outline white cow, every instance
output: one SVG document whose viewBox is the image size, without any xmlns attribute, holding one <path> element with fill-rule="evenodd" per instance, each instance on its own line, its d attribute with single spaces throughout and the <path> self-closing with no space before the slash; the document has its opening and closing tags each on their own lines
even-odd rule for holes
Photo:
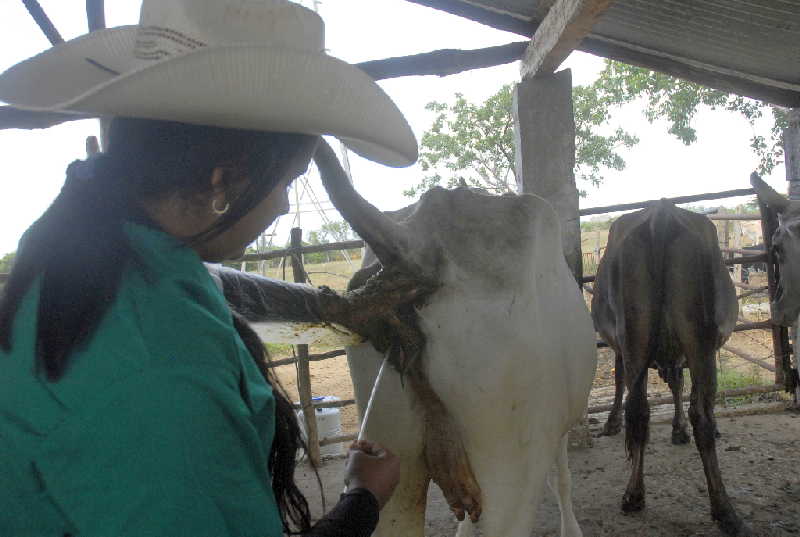
<svg viewBox="0 0 800 537">
<path fill-rule="evenodd" d="M 322 146 L 315 157 L 332 201 L 374 250 L 385 265 L 398 260 L 425 271 L 441 285 L 418 312 L 419 327 L 427 339 L 421 360 L 421 370 L 448 412 L 451 423 L 443 425 L 427 414 L 416 392 L 393 369 L 384 375 L 365 429 L 365 438 L 386 445 L 402 459 L 402 478 L 395 495 L 383 511 L 376 537 L 423 537 L 426 497 L 431 476 L 454 475 L 458 478 L 439 482 L 447 497 L 469 488 L 472 474 L 480 487 L 479 498 L 462 498 L 461 507 L 477 502 L 483 513 L 477 525 L 487 537 L 528 537 L 532 532 L 547 473 L 557 462 L 557 493 L 562 514 L 562 536 L 580 537 L 581 531 L 572 511 L 567 453 L 567 433 L 583 416 L 596 365 L 595 334 L 587 308 L 563 257 L 558 218 L 549 203 L 534 195 L 492 196 L 465 188 L 450 190 L 435 188 L 424 195 L 403 222 L 393 222 L 354 193 L 329 146 Z M 382 357 L 370 344 L 347 348 L 357 401 L 362 412 L 369 397 Z M 473 523 L 468 519 L 459 526 L 458 536 L 470 535 Z M 453 453 L 432 461 L 431 453 Z M 458 435 L 469 463 L 463 461 Z"/>
</svg>

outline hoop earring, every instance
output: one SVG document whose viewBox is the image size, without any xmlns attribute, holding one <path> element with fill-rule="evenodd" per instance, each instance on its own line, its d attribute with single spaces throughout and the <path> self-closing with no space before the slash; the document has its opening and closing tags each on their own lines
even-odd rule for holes
<svg viewBox="0 0 800 537">
<path fill-rule="evenodd" d="M 216 199 L 212 200 L 212 212 L 216 215 L 223 215 L 227 213 L 230 208 L 230 203 L 228 202 L 225 203 L 224 207 L 220 208 L 218 208 Z"/>
</svg>

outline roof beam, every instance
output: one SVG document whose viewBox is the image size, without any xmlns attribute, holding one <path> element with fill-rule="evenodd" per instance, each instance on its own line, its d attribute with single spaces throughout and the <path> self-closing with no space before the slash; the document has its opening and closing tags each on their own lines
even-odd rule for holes
<svg viewBox="0 0 800 537">
<path fill-rule="evenodd" d="M 88 27 L 89 33 L 106 27 L 104 4 L 104 0 L 86 0 L 86 8 Z"/>
<path fill-rule="evenodd" d="M 34 20 L 48 39 L 52 45 L 63 43 L 64 41 L 60 34 L 51 21 L 37 0 L 22 0 L 24 5 Z"/>
<path fill-rule="evenodd" d="M 470 4 L 460 0 L 406 0 L 409 2 L 439 10 L 505 31 L 532 38 L 537 26 L 528 19 L 520 18 L 490 10 L 486 8 Z"/>
<path fill-rule="evenodd" d="M 51 112 L 44 112 L 23 110 L 3 105 L 0 109 L 0 129 L 25 129 L 29 130 L 34 129 L 48 128 L 66 122 L 90 118 L 93 116 Z"/>
<path fill-rule="evenodd" d="M 556 0 L 537 29 L 530 44 L 523 57 L 521 68 L 521 74 L 523 79 L 529 78 L 539 74 L 553 73 L 569 55 L 591 31 L 594 24 L 597 20 L 612 4 L 614 0 Z"/>
<path fill-rule="evenodd" d="M 402 57 L 396 57 L 363 62 L 356 65 L 374 79 L 379 80 L 408 76 L 434 75 L 442 77 L 451 75 L 466 71 L 506 64 L 519 60 L 528 45 L 529 41 L 520 41 L 502 45 L 480 49 L 468 50 L 446 49 Z"/>
</svg>

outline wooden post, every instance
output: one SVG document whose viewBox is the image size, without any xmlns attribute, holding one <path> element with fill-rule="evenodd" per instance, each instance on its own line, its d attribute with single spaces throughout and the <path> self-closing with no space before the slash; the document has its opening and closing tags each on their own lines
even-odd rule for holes
<svg viewBox="0 0 800 537">
<path fill-rule="evenodd" d="M 789 199 L 794 200 L 800 200 L 800 108 L 793 108 L 788 111 L 788 125 L 783 131 L 783 143 L 786 177 L 789 185 L 788 189 Z M 800 319 L 794 323 L 792 331 L 793 353 L 793 369 L 787 383 L 787 388 L 794 384 L 794 403 L 796 407 L 800 404 L 800 365 L 798 358 L 800 347 L 798 340 L 798 325 L 800 325 Z"/>
<path fill-rule="evenodd" d="M 309 352 L 308 345 L 297 345 L 297 381 L 300 404 L 305 420 L 306 425 L 308 454 L 312 465 L 318 466 L 320 462 L 320 450 L 316 416 L 312 401 L 309 360 Z M 292 268 L 295 283 L 306 283 L 306 273 L 303 266 L 300 250 L 302 246 L 302 228 L 291 228 Z"/>
<path fill-rule="evenodd" d="M 514 90 L 514 107 L 516 158 L 515 166 L 518 192 L 537 194 L 552 204 L 561 221 L 562 240 L 565 258 L 577 281 L 582 281 L 582 258 L 579 213 L 578 209 L 579 199 L 574 176 L 575 148 L 575 128 L 572 95 L 572 80 L 570 70 L 566 69 L 553 75 L 542 75 L 520 82 Z"/>
<path fill-rule="evenodd" d="M 777 283 L 780 276 L 778 267 L 775 260 L 772 248 L 772 238 L 777 226 L 777 214 L 758 198 L 758 202 L 762 217 L 761 224 L 764 243 L 767 253 L 767 265 L 768 288 L 770 302 L 774 301 L 777 289 Z M 786 377 L 784 373 L 789 370 L 789 345 L 787 328 L 772 324 L 771 329 L 775 367 L 775 384 L 783 385 Z"/>
<path fill-rule="evenodd" d="M 788 111 L 788 125 L 783 131 L 782 138 L 785 160 L 786 174 L 786 178 L 789 183 L 789 199 L 796 200 L 800 199 L 800 108 L 794 108 Z"/>
</svg>

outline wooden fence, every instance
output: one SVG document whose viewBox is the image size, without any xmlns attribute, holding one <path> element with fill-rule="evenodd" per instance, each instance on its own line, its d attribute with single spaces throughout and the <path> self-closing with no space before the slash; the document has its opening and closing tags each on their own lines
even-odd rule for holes
<svg viewBox="0 0 800 537">
<path fill-rule="evenodd" d="M 346 351 L 339 349 L 316 355 L 309 354 L 308 345 L 297 345 L 295 357 L 271 362 L 270 367 L 296 364 L 298 377 L 297 381 L 300 403 L 296 407 L 303 411 L 308 437 L 309 458 L 315 463 L 320 462 L 320 446 L 352 441 L 356 435 L 346 435 L 328 438 L 319 438 L 315 414 L 316 408 L 339 408 L 355 404 L 353 399 L 331 402 L 316 402 L 312 401 L 309 363 L 344 356 Z M 790 349 L 787 329 L 768 321 L 739 323 L 733 331 L 758 330 L 771 330 L 775 365 L 738 351 L 734 351 L 738 356 L 775 374 L 775 383 L 767 386 L 750 386 L 718 393 L 719 397 L 778 391 L 789 388 Z M 285 258 L 290 258 L 295 282 L 306 283 L 308 278 L 303 263 L 303 255 L 314 253 L 361 248 L 366 245 L 363 241 L 357 240 L 309 246 L 302 246 L 302 229 L 296 228 L 291 231 L 290 248 L 255 254 L 248 254 L 236 261 L 258 261 Z M 771 238 L 777 226 L 777 215 L 760 203 L 761 216 L 747 215 L 708 215 L 713 220 L 761 220 L 765 247 L 765 252 L 752 255 L 742 255 L 724 260 L 727 265 L 758 262 L 767 262 L 769 300 L 774 299 L 779 273 L 771 252 Z M 721 192 L 701 194 L 667 199 L 674 203 L 686 203 L 705 200 L 711 200 L 755 194 L 752 189 L 739 189 Z M 580 215 L 590 215 L 644 208 L 660 200 L 648 200 L 641 202 L 583 209 L 579 211 Z M 650 399 L 650 406 L 671 403 L 671 397 Z M 589 407 L 589 414 L 607 411 L 607 404 Z M 582 278 L 583 284 L 594 281 L 593 275 Z M 751 289 L 744 283 L 739 286 L 757 292 L 763 288 Z M 608 347 L 603 341 L 597 341 L 598 348 Z M 6 280 L 7 274 L 0 274 L 0 284 Z M 742 254 L 743 249 L 731 253 Z"/>
<path fill-rule="evenodd" d="M 309 355 L 307 347 L 299 346 L 295 357 L 273 362 L 272 367 L 296 363 L 298 367 L 298 388 L 300 392 L 300 406 L 306 418 L 306 425 L 309 432 L 309 455 L 312 460 L 319 461 L 319 446 L 352 441 L 355 435 L 319 439 L 313 409 L 343 407 L 355 404 L 354 400 L 314 403 L 311 397 L 308 364 L 313 361 L 320 361 L 345 355 L 344 350 L 336 350 L 323 354 Z M 775 392 L 784 389 L 789 365 L 788 329 L 771 324 L 771 320 L 739 323 L 733 331 L 771 330 L 775 362 L 771 364 L 736 349 L 726 349 L 740 357 L 773 373 L 775 377 L 775 384 L 749 386 L 720 392 L 717 397 L 731 397 L 750 394 Z M 747 255 L 748 251 L 737 249 L 728 253 L 737 255 L 724 260 L 727 265 L 760 262 L 766 262 L 768 267 L 768 292 L 771 300 L 774 296 L 778 275 L 771 253 L 771 238 L 778 223 L 774 213 L 761 205 L 761 215 L 708 215 L 709 219 L 722 221 L 743 220 L 761 220 L 766 252 Z M 296 281 L 303 282 L 305 273 L 302 263 L 302 255 L 312 253 L 365 247 L 364 241 L 358 240 L 302 247 L 302 231 L 296 228 L 292 233 L 291 248 L 244 256 L 240 261 L 254 261 L 276 259 L 284 257 L 291 258 Z M 753 189 L 738 189 L 726 191 L 671 198 L 667 200 L 676 204 L 756 194 Z M 582 209 L 580 215 L 591 215 L 645 208 L 660 200 L 648 200 L 640 202 Z M 657 397 L 650 400 L 650 406 L 672 403 L 672 397 Z M 764 288 L 739 284 L 746 290 L 740 298 L 754 292 L 762 292 Z M 608 411 L 607 405 L 596 405 L 589 408 L 590 414 Z M 583 277 L 583 283 L 594 281 L 594 276 Z M 598 348 L 607 347 L 605 342 L 597 341 Z"/>
<path fill-rule="evenodd" d="M 790 347 L 787 328 L 774 324 L 770 319 L 766 321 L 740 323 L 734 328 L 734 332 L 750 330 L 767 330 L 771 331 L 774 361 L 774 365 L 729 346 L 723 347 L 729 352 L 774 374 L 775 383 L 767 387 L 758 385 L 739 388 L 730 393 L 720 392 L 719 397 L 779 391 L 783 390 L 792 391 L 792 375 L 790 371 Z M 729 215 L 707 215 L 712 220 L 724 221 L 745 220 L 760 220 L 764 245 L 764 251 L 756 253 L 738 248 L 723 248 L 725 256 L 724 263 L 729 266 L 761 262 L 767 263 L 767 289 L 770 301 L 774 299 L 780 275 L 771 247 L 772 237 L 777 227 L 777 214 L 759 201 L 760 215 L 733 214 Z M 753 189 L 734 190 L 673 198 L 668 200 L 674 203 L 684 203 L 707 200 L 711 200 L 755 194 Z M 644 208 L 657 202 L 657 199 L 641 202 L 586 209 L 579 211 L 581 215 L 603 214 L 618 211 Z M 752 286 L 736 282 L 737 287 L 747 290 L 738 296 L 739 299 L 764 291 L 764 287 Z M 671 397 L 651 399 L 650 405 L 655 406 L 672 402 Z M 590 408 L 589 413 L 601 412 L 608 409 L 604 406 Z M 583 284 L 595 281 L 595 276 L 587 276 L 581 279 Z M 606 347 L 605 342 L 598 342 L 598 347 Z"/>
</svg>

